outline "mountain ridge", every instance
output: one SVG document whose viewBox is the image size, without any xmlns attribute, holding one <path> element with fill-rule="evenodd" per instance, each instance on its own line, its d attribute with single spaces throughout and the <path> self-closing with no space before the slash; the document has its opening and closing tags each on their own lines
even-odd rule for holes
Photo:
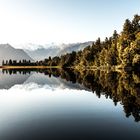
<svg viewBox="0 0 140 140">
<path fill-rule="evenodd" d="M 12 46 L 9 44 L 0 44 L 0 65 L 2 65 L 2 61 L 4 60 L 4 61 L 12 59 L 10 60 L 19 60 L 17 61 L 25 59 L 27 60 L 34 61 L 24 50 L 20 49 L 16 49 Z"/>
<path fill-rule="evenodd" d="M 45 44 L 43 48 L 43 45 L 30 44 L 30 48 L 34 48 L 33 47 L 37 49 L 32 50 L 34 49 L 29 49 L 29 47 L 26 48 L 28 49 L 24 49 L 25 52 L 35 60 L 42 60 L 49 57 L 50 56 L 52 57 L 64 55 L 67 53 L 71 53 L 73 51 L 78 51 L 82 50 L 86 47 L 90 45 L 92 45 L 93 42 L 91 41 L 87 41 L 89 42 L 79 43 L 63 44 L 57 45 L 51 44 L 53 45 L 48 45 L 48 48 Z M 34 46 L 31 46 L 32 45 Z"/>
</svg>

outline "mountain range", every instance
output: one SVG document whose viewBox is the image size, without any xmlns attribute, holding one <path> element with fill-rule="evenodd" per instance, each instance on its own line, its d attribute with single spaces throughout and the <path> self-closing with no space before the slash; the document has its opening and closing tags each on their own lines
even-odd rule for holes
<svg viewBox="0 0 140 140">
<path fill-rule="evenodd" d="M 59 56 L 63 55 L 67 53 L 71 53 L 73 51 L 77 51 L 82 50 L 87 46 L 91 45 L 92 43 L 90 40 L 89 42 L 81 43 L 65 44 L 57 45 L 51 44 L 53 45 L 49 45 L 41 46 L 43 45 L 30 44 L 23 47 L 24 46 L 19 46 L 20 48 L 24 48 L 22 49 L 17 49 L 12 46 L 9 44 L 0 44 L 0 65 L 2 65 L 2 61 L 11 60 L 22 60 L 24 59 L 32 61 L 43 60 L 46 58 L 50 57 L 49 56 L 53 57 L 55 56 Z"/>
<path fill-rule="evenodd" d="M 32 44 L 28 44 L 28 45 L 23 48 L 25 48 L 24 51 L 35 60 L 42 60 L 49 57 L 49 56 L 53 57 L 55 56 L 59 56 L 63 55 L 67 53 L 71 53 L 73 51 L 77 51 L 75 52 L 82 50 L 86 47 L 92 44 L 94 42 L 90 41 L 89 42 L 79 43 L 67 44 L 53 45 L 55 44 L 42 46 L 40 45 Z M 32 48 L 37 48 L 35 49 Z M 31 48 L 33 49 L 30 49 Z"/>
</svg>

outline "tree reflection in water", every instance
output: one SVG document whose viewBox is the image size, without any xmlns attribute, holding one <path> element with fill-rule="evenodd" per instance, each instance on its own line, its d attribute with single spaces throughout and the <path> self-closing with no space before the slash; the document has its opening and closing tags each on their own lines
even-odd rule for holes
<svg viewBox="0 0 140 140">
<path fill-rule="evenodd" d="M 94 93 L 100 98 L 102 94 L 103 95 L 107 98 L 109 98 L 113 100 L 115 107 L 119 101 L 122 105 L 124 109 L 127 118 L 128 117 L 133 116 L 136 122 L 140 122 L 140 74 L 137 72 L 130 72 L 129 74 L 124 72 L 120 73 L 111 71 L 105 72 L 107 71 L 84 71 L 80 72 L 69 69 L 63 70 L 65 69 L 6 69 L 8 70 L 4 69 L 2 70 L 3 74 L 8 74 L 10 75 L 19 73 L 24 75 L 26 74 L 30 74 L 31 72 L 44 73 L 44 75 L 49 75 L 50 78 L 52 74 L 55 77 L 59 77 L 66 80 L 67 81 L 71 81 L 74 85 L 74 83 L 78 83 L 82 85 L 87 89 L 91 90 Z"/>
</svg>

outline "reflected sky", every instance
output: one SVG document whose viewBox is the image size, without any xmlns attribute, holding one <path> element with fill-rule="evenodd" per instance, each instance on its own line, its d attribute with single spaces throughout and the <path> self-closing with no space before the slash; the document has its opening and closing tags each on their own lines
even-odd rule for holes
<svg viewBox="0 0 140 140">
<path fill-rule="evenodd" d="M 27 84 L 13 86 L 11 89 L 7 90 L 4 89 L 0 91 L 0 139 L 4 140 L 8 140 L 15 139 L 13 140 L 36 139 L 82 139 L 80 138 L 87 139 L 85 138 L 91 139 L 95 138 L 100 139 L 104 138 L 113 139 L 113 137 L 120 138 L 132 138 L 136 135 L 136 138 L 140 138 L 139 132 L 140 128 L 139 124 L 133 122 L 133 118 L 126 119 L 124 115 L 123 109 L 121 105 L 114 106 L 112 99 L 107 99 L 103 96 L 99 99 L 96 95 L 90 92 L 83 90 L 70 89 L 58 87 L 53 88 L 48 85 L 41 86 L 35 83 L 25 83 Z M 115 136 L 118 132 L 120 135 Z"/>
<path fill-rule="evenodd" d="M 89 91 L 83 84 L 77 83 L 73 83 L 70 81 L 68 81 L 64 78 L 45 75 L 41 73 L 32 72 L 24 75 L 22 74 L 15 74 L 11 75 L 4 73 L 5 74 L 0 73 L 1 77 L 0 102 L 0 140 L 32 140 L 30 139 L 38 140 L 70 139 L 83 140 L 93 140 L 114 139 L 119 140 L 124 139 L 133 140 L 131 139 L 139 140 L 140 136 L 139 132 L 140 128 L 139 122 L 136 123 L 134 117 L 131 115 L 127 118 L 122 104 L 119 101 L 115 107 L 114 102 L 111 98 L 106 98 L 106 94 L 102 93 L 100 98 L 97 93 Z M 87 88 L 89 83 L 87 82 Z"/>
</svg>

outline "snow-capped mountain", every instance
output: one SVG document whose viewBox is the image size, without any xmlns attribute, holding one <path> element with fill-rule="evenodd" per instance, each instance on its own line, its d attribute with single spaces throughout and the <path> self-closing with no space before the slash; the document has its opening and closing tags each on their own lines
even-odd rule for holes
<svg viewBox="0 0 140 140">
<path fill-rule="evenodd" d="M 24 49 L 25 47 L 24 51 L 35 60 L 42 60 L 49 57 L 49 56 L 53 57 L 56 56 L 60 56 L 67 53 L 71 53 L 73 51 L 77 51 L 82 50 L 86 47 L 92 44 L 92 41 L 88 41 L 90 42 L 81 43 L 65 44 L 56 45 L 52 44 L 50 45 L 46 45 L 42 46 L 44 45 L 28 44 L 23 47 Z"/>
</svg>

